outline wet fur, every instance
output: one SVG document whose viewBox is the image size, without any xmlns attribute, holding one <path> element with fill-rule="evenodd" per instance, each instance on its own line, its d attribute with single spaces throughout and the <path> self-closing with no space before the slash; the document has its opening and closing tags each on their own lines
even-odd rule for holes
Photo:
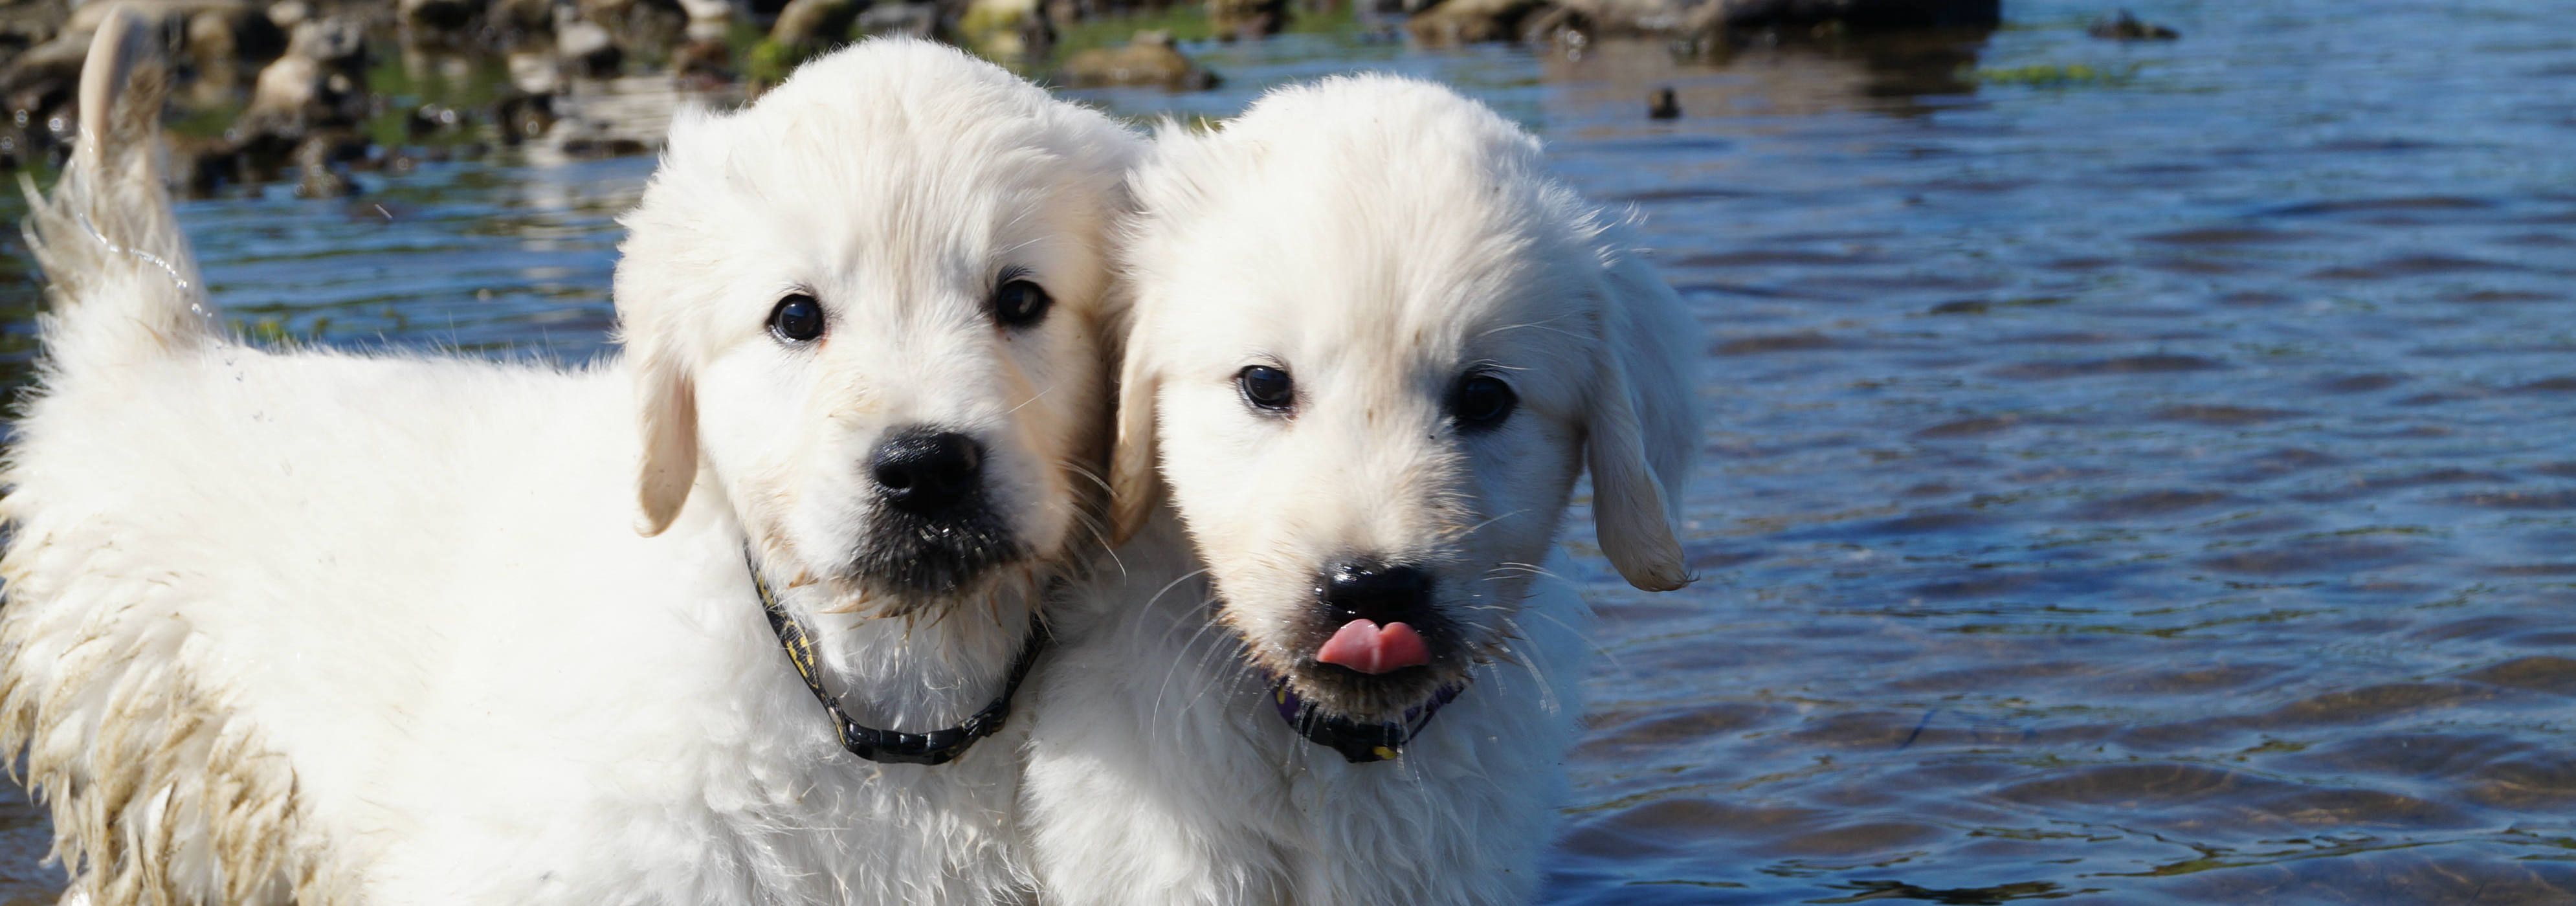
<svg viewBox="0 0 2576 906">
<path fill-rule="evenodd" d="M 616 289 L 627 354 L 583 368 L 248 346 L 219 332 L 154 161 L 161 70 L 107 35 L 132 23 L 112 16 L 94 58 L 81 155 L 31 219 L 31 242 L 52 285 L 37 389 L 26 401 L 5 466 L 8 549 L 0 561 L 0 740 L 52 811 L 74 903 L 963 903 L 1023 898 L 1009 818 L 1019 768 L 1009 732 L 943 767 L 871 764 L 844 754 L 763 622 L 742 562 L 746 536 L 820 642 L 827 680 L 858 719 L 914 731 L 949 725 L 989 700 L 1018 647 L 1038 589 L 1082 539 L 1107 389 L 1096 349 L 1116 184 L 1134 141 L 1123 129 L 945 47 L 876 41 L 812 63 L 745 113 L 683 117 L 624 244 Z M 867 508 L 836 469 L 884 422 L 928 419 L 996 433 L 1014 528 L 1031 552 L 917 619 L 875 619 L 890 608 L 834 540 L 863 537 Z M 1004 339 L 960 313 L 979 300 L 981 256 L 1024 256 L 1058 299 L 1052 327 Z M 791 280 L 815 284 L 849 337 L 906 334 L 921 351 L 890 357 L 857 341 L 790 356 L 759 332 L 769 300 Z M 867 282 L 922 257 L 906 284 Z"/>
<path fill-rule="evenodd" d="M 1365 76 L 1276 91 L 1212 134 L 1166 129 L 1134 179 L 1141 207 L 1124 254 L 1135 296 L 1122 369 L 1113 508 L 1133 537 L 1060 614 L 1067 639 L 1040 677 L 1024 805 L 1034 866 L 1052 902 L 1071 904 L 1513 904 L 1530 898 L 1565 784 L 1561 762 L 1578 726 L 1588 608 L 1563 577 L 1569 562 L 1554 546 L 1578 473 L 1589 469 L 1603 552 L 1637 587 L 1663 591 L 1685 583 L 1674 508 L 1698 441 L 1688 369 L 1696 332 L 1673 294 L 1641 260 L 1629 233 L 1547 175 L 1537 141 L 1486 109 L 1434 84 Z M 1370 680 L 1313 662 L 1331 626 L 1316 619 L 1316 576 L 1328 561 L 1355 553 L 1432 570 L 1441 629 L 1461 637 L 1445 659 Z M 1293 734 L 1264 694 L 1275 676 L 1330 714 L 1383 721 L 1457 680 L 1468 685 L 1394 761 L 1354 764 Z M 1450 422 L 1441 402 L 1460 375 L 1483 366 L 1509 379 L 1521 406 L 1498 430 L 1471 435 Z M 1295 416 L 1250 412 L 1231 380 L 1239 367 L 1271 362 L 1299 377 Z"/>
</svg>

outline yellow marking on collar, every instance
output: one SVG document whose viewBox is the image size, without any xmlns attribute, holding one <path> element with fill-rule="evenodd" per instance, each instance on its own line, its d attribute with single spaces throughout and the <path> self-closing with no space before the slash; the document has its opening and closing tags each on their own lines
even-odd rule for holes
<svg viewBox="0 0 2576 906">
<path fill-rule="evenodd" d="M 1371 752 L 1378 758 L 1382 760 L 1386 760 L 1395 758 L 1397 754 L 1395 750 L 1386 746 L 1374 746 Z"/>
</svg>

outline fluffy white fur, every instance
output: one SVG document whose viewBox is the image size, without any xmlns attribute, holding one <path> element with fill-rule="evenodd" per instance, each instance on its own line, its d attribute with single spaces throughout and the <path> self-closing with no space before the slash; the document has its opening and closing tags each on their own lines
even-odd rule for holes
<svg viewBox="0 0 2576 906">
<path fill-rule="evenodd" d="M 1698 439 L 1687 372 L 1696 332 L 1671 291 L 1637 258 L 1630 235 L 1547 175 L 1538 142 L 1488 110 L 1433 84 L 1365 76 L 1276 91 L 1212 134 L 1167 129 L 1134 180 L 1141 210 L 1125 254 L 1135 298 L 1120 394 L 1114 509 L 1136 534 L 1061 615 L 1068 639 L 1041 674 L 1024 802 L 1034 866 L 1052 902 L 1072 904 L 1507 904 L 1530 898 L 1564 785 L 1561 759 L 1578 725 L 1588 609 L 1565 581 L 1555 542 L 1578 472 L 1589 465 L 1603 550 L 1634 585 L 1660 591 L 1686 583 L 1673 509 Z M 1395 760 L 1356 764 L 1295 734 L 1265 696 L 1273 677 L 1356 718 L 1386 718 L 1435 689 L 1387 674 L 1386 696 L 1337 694 L 1315 659 L 1318 571 L 1352 554 L 1423 566 L 1437 577 L 1434 607 L 1464 640 L 1462 657 L 1417 669 L 1469 685 Z M 1518 410 L 1492 430 L 1466 430 L 1445 406 L 1464 374 L 1499 375 L 1518 393 Z M 1235 380 L 1250 364 L 1285 369 L 1297 386 L 1293 416 L 1253 409 Z"/>
<path fill-rule="evenodd" d="M 1007 851 L 1019 764 L 1007 730 L 947 766 L 876 765 L 846 755 L 765 625 L 743 562 L 746 538 L 820 644 L 825 680 L 859 721 L 917 731 L 952 725 L 996 694 L 1042 582 L 1078 545 L 1109 392 L 1098 343 L 1118 182 L 1141 141 L 1103 117 L 1059 102 L 997 68 L 929 43 L 878 40 L 815 62 L 741 113 L 684 115 L 629 229 L 615 283 L 627 354 L 578 370 L 411 354 L 259 349 L 220 335 L 152 158 L 160 74 L 109 36 L 94 55 L 81 156 L 33 218 L 31 237 L 54 288 L 43 372 L 6 462 L 6 599 L 0 623 L 0 741 L 51 805 L 76 899 L 102 903 L 968 903 L 1025 896 Z M 1028 555 L 901 618 L 851 564 L 875 514 L 861 469 L 881 435 L 920 422 L 965 430 L 986 445 L 987 494 Z M 1052 293 L 1057 307 L 1036 327 L 1004 329 L 984 310 L 999 274 L 1017 267 Z M 786 292 L 810 292 L 828 311 L 828 333 L 809 345 L 782 344 L 763 324 Z M 110 100 L 130 67 L 132 101 Z"/>
</svg>

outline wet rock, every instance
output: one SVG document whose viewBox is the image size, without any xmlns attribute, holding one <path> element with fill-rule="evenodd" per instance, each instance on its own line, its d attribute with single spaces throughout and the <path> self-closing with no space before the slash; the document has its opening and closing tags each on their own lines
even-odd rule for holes
<svg viewBox="0 0 2576 906">
<path fill-rule="evenodd" d="M 1546 5 L 1542 0 L 1444 0 L 1408 20 L 1407 28 L 1416 40 L 1429 44 L 1442 45 L 1507 40 L 1519 37 L 1522 21 Z"/>
<path fill-rule="evenodd" d="M 2097 38 L 2128 41 L 2143 40 L 2175 40 L 2180 34 L 2171 28 L 2138 20 L 2130 10 L 2122 9 L 2114 16 L 2095 23 L 2089 30 L 2090 35 Z"/>
<path fill-rule="evenodd" d="M 211 197 L 226 185 L 244 181 L 246 177 L 243 155 L 231 141 L 220 137 L 197 136 L 165 131 L 164 140 L 169 153 L 166 171 L 180 193 L 191 198 Z"/>
<path fill-rule="evenodd" d="M 1669 87 L 1659 87 L 1652 92 L 1649 99 L 1648 114 L 1649 119 L 1666 120 L 1679 118 L 1682 113 L 1674 90 Z"/>
<path fill-rule="evenodd" d="M 113 3 L 91 0 L 74 8 L 63 30 L 67 32 L 93 33 L 112 8 L 121 8 L 138 17 L 139 21 L 164 26 L 184 22 L 201 12 L 214 11 L 232 13 L 250 10 L 249 0 L 119 0 Z"/>
<path fill-rule="evenodd" d="M 505 63 L 511 83 L 519 92 L 533 96 L 549 96 L 561 93 L 564 88 L 564 80 L 560 65 L 552 52 L 548 50 L 516 50 L 507 54 Z"/>
<path fill-rule="evenodd" d="M 647 144 L 637 139 L 622 137 L 600 138 L 583 137 L 564 140 L 557 149 L 569 157 L 581 159 L 593 159 L 643 154 L 651 149 Z"/>
<path fill-rule="evenodd" d="M 482 4 L 476 0 L 398 0 L 397 9 L 402 21 L 408 25 L 435 31 L 453 31 L 464 27 L 474 21 L 477 15 L 483 12 Z"/>
<path fill-rule="evenodd" d="M 206 10 L 191 18 L 186 27 L 188 57 L 200 68 L 201 78 L 207 68 L 222 66 L 237 68 L 244 63 L 263 63 L 284 53 L 289 44 L 287 31 L 276 26 L 264 12 L 244 9 L 231 11 Z"/>
<path fill-rule="evenodd" d="M 1738 34 L 1807 35 L 1949 27 L 1993 27 L 2000 23 L 2000 0 L 1698 0 L 1554 0 L 1569 12 L 1567 27 L 1590 33 L 1696 36 Z"/>
<path fill-rule="evenodd" d="M 596 24 L 608 30 L 616 46 L 629 55 L 657 58 L 686 37 L 690 20 L 689 12 L 676 0 L 577 0 L 578 19 Z"/>
<path fill-rule="evenodd" d="M 556 5 L 550 0 L 493 0 L 486 12 L 486 20 L 495 26 L 527 34 L 539 34 L 553 30 L 556 22 Z"/>
<path fill-rule="evenodd" d="M 1259 39 L 1278 32 L 1285 26 L 1289 0 L 1207 0 L 1206 8 L 1210 26 L 1220 40 Z"/>
<path fill-rule="evenodd" d="M 735 13 L 734 3 L 729 0 L 677 0 L 687 18 L 686 37 L 693 42 L 720 41 L 726 36 Z"/>
<path fill-rule="evenodd" d="M 1165 30 L 1138 31 L 1128 43 L 1118 48 L 1085 50 L 1068 59 L 1059 72 L 1059 81 L 1077 87 L 1112 85 L 1155 85 L 1178 91 L 1206 89 L 1217 83 L 1215 75 L 1198 66 L 1175 47 L 1170 33 Z"/>
<path fill-rule="evenodd" d="M 325 118 L 329 108 L 325 101 L 327 83 L 322 65 L 309 57 L 289 54 L 261 69 L 254 87 L 251 103 L 235 129 L 240 133 L 299 134 L 309 122 Z"/>
<path fill-rule="evenodd" d="M 1005 59 L 1033 59 L 1045 56 L 1052 46 L 1055 36 L 1052 27 L 1040 10 L 1038 0 L 968 0 L 965 10 L 957 19 L 957 30 L 961 38 L 974 49 L 988 56 Z"/>
<path fill-rule="evenodd" d="M 21 0 L 0 6 L 0 54 L 36 46 L 51 40 L 59 34 L 71 13 L 65 0 Z"/>
<path fill-rule="evenodd" d="M 230 9 L 207 9 L 190 16 L 184 24 L 184 55 L 193 78 L 182 95 L 199 107 L 212 108 L 234 103 L 260 64 L 278 57 L 287 46 L 287 36 L 260 10 L 241 5 Z"/>
<path fill-rule="evenodd" d="M 733 78 L 730 46 L 720 38 L 692 40 L 675 49 L 669 62 L 672 73 L 686 85 L 697 88 L 707 88 L 730 82 Z"/>
<path fill-rule="evenodd" d="M 2000 23 L 2001 0 L 1722 0 L 1719 23 L 1728 28 L 1814 27 L 1832 22 L 1854 31 L 1869 31 L 1966 26 L 1993 26 Z"/>
<path fill-rule="evenodd" d="M 934 33 L 939 19 L 938 8 L 934 3 L 890 3 L 871 6 L 859 14 L 857 21 L 858 28 L 870 35 L 902 35 L 929 39 Z"/>
<path fill-rule="evenodd" d="M 91 36 L 85 32 L 67 32 L 22 53 L 0 72 L 0 94 L 5 96 L 11 112 L 23 127 L 27 118 L 68 100 L 76 85 Z"/>
<path fill-rule="evenodd" d="M 315 18 L 315 12 L 311 4 L 303 0 L 282 0 L 266 8 L 265 15 L 279 29 L 290 32 L 297 26 Z"/>
<path fill-rule="evenodd" d="M 572 21 L 558 25 L 556 32 L 556 52 L 563 62 L 585 75 L 596 77 L 614 76 L 618 71 L 624 55 L 606 28 L 590 22 Z"/>
<path fill-rule="evenodd" d="M 521 95 L 508 98 L 495 105 L 494 122 L 503 142 L 511 144 L 542 138 L 553 129 L 556 119 L 553 109 L 552 95 Z"/>
<path fill-rule="evenodd" d="M 287 54 L 306 58 L 329 67 L 352 72 L 363 69 L 366 51 L 364 26 L 357 18 L 344 16 L 332 16 L 303 22 L 291 30 Z"/>
<path fill-rule="evenodd" d="M 240 58 L 239 45 L 230 15 L 209 11 L 190 18 L 186 24 L 184 43 L 187 63 L 185 69 L 195 75 L 175 95 L 184 103 L 203 108 L 218 107 L 235 98 L 247 80 Z"/>
<path fill-rule="evenodd" d="M 315 129 L 352 126 L 370 113 L 363 77 L 366 59 L 363 28 L 354 19 L 336 16 L 299 23 L 292 33 L 287 52 L 259 71 L 247 109 L 228 133 L 237 146 L 254 157 L 272 158 L 302 142 Z"/>
<path fill-rule="evenodd" d="M 404 119 L 406 133 L 414 138 L 459 131 L 468 123 L 468 119 L 463 112 L 453 107 L 433 103 L 423 105 L 411 111 Z"/>
<path fill-rule="evenodd" d="M 300 144 L 294 152 L 293 161 L 299 172 L 295 195 L 307 198 L 333 198 L 355 194 L 358 188 L 342 168 L 339 151 L 343 144 L 334 138 L 314 137 Z"/>
<path fill-rule="evenodd" d="M 831 47 L 847 41 L 861 5 L 860 0 L 790 0 L 777 17 L 769 36 L 771 41 L 800 52 L 812 52 Z"/>
</svg>

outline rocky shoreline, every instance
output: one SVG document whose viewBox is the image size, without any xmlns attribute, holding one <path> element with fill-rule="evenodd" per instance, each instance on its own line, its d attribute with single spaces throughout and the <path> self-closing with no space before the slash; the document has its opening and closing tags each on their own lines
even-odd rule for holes
<svg viewBox="0 0 2576 906">
<path fill-rule="evenodd" d="M 1196 91 L 1219 80 L 1179 50 L 1170 31 L 1147 28 L 1117 47 L 1097 38 L 1125 22 L 1200 13 L 1157 0 L 263 0 L 0 0 L 0 100 L 10 115 L 0 126 L 0 166 L 21 168 L 57 165 L 72 135 L 72 96 L 90 36 L 112 2 L 154 23 L 174 65 L 172 171 L 182 190 L 199 196 L 291 177 L 299 194 L 330 197 L 353 192 L 352 170 L 408 168 L 418 162 L 513 145 L 567 158 L 648 151 L 682 97 L 725 103 L 756 94 L 814 54 L 867 34 L 913 34 L 956 43 L 1045 79 L 1068 86 L 1145 85 Z M 1581 41 L 1590 36 L 1653 35 L 1693 41 L 1766 40 L 1850 31 L 1994 25 L 2000 0 L 1204 0 L 1204 33 L 1222 40 L 1257 40 L 1284 29 L 1294 17 L 1337 12 L 1345 2 L 1368 6 L 1355 12 L 1403 25 L 1414 40 L 1437 44 L 1498 40 Z"/>
</svg>

